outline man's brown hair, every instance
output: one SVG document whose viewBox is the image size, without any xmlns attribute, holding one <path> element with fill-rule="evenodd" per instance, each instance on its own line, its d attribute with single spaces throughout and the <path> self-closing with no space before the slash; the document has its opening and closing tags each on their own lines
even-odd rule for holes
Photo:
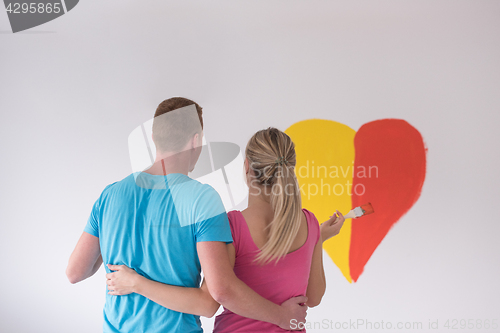
<svg viewBox="0 0 500 333">
<path fill-rule="evenodd" d="M 196 133 L 200 134 L 200 124 L 202 131 L 203 127 L 202 108 L 195 102 L 186 98 L 180 97 L 173 97 L 162 102 L 158 105 L 153 122 L 153 140 L 158 150 L 165 152 L 176 152 L 181 150 L 184 146 Z M 197 117 L 191 110 L 193 109 L 186 108 L 186 112 L 166 114 L 172 111 L 180 109 L 192 105 L 196 108 Z"/>
</svg>

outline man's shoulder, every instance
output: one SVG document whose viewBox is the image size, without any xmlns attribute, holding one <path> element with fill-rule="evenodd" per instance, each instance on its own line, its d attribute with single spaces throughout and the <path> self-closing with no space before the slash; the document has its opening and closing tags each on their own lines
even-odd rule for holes
<svg viewBox="0 0 500 333">
<path fill-rule="evenodd" d="M 171 189 L 175 191 L 185 193 L 189 193 L 191 198 L 208 197 L 215 195 L 219 196 L 217 192 L 213 187 L 207 184 L 202 183 L 185 175 L 179 175 L 172 181 L 169 180 L 169 185 L 171 185 Z"/>
<path fill-rule="evenodd" d="M 111 194 L 118 191 L 123 188 L 126 187 L 130 186 L 130 184 L 134 182 L 133 178 L 133 174 L 128 176 L 122 179 L 109 184 L 102 190 L 100 197 L 101 199 L 105 198 Z"/>
</svg>

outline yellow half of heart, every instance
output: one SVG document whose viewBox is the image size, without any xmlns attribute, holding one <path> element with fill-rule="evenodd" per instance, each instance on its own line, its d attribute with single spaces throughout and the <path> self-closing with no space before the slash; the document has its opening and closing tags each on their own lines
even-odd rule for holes
<svg viewBox="0 0 500 333">
<path fill-rule="evenodd" d="M 302 196 L 303 207 L 314 213 L 320 223 L 325 221 L 338 210 L 344 214 L 351 210 L 351 197 L 353 180 L 355 151 L 354 146 L 354 137 L 357 132 L 345 125 L 335 121 L 316 119 L 311 119 L 296 123 L 288 128 L 285 132 L 289 135 L 295 144 L 297 157 L 296 172 Z M 349 253 L 351 238 L 351 220 L 347 219 L 338 235 L 324 242 L 323 248 L 348 281 L 352 282 L 349 266 Z"/>
</svg>

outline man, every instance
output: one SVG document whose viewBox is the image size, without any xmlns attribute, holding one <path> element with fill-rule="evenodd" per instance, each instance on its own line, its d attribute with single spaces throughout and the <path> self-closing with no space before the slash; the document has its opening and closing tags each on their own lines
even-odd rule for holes
<svg viewBox="0 0 500 333">
<path fill-rule="evenodd" d="M 193 170 L 201 151 L 203 122 L 201 106 L 185 98 L 176 97 L 164 101 L 158 106 L 153 123 L 153 138 L 156 148 L 156 160 L 152 167 L 141 173 L 131 175 L 106 187 L 95 204 L 83 233 L 70 258 L 66 273 L 71 283 L 76 283 L 93 275 L 102 263 L 128 266 L 150 279 L 168 284 L 192 288 L 200 285 L 200 272 L 202 267 L 209 292 L 216 301 L 232 311 L 246 317 L 273 323 L 285 329 L 290 329 L 291 319 L 304 323 L 307 306 L 299 305 L 306 302 L 306 297 L 292 298 L 279 306 L 259 296 L 235 276 L 228 256 L 226 244 L 232 242 L 227 216 L 219 196 L 214 189 L 189 178 L 186 174 Z M 172 311 L 138 294 L 117 297 L 107 294 L 104 309 L 104 332 L 202 332 L 199 316 Z"/>
</svg>

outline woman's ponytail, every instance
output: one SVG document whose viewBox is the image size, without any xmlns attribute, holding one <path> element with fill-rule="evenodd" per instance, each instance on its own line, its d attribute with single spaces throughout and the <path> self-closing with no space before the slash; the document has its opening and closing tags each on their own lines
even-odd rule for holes
<svg viewBox="0 0 500 333">
<path fill-rule="evenodd" d="M 269 226 L 269 236 L 267 241 L 256 258 L 257 263 L 263 264 L 273 261 L 278 261 L 288 253 L 300 227 L 301 217 L 301 195 L 295 172 L 296 158 L 294 145 L 289 136 L 275 128 L 270 128 L 258 132 L 251 138 L 247 146 L 246 155 L 256 176 L 258 183 L 265 186 L 270 193 L 270 203 L 274 212 L 274 217 Z"/>
</svg>

